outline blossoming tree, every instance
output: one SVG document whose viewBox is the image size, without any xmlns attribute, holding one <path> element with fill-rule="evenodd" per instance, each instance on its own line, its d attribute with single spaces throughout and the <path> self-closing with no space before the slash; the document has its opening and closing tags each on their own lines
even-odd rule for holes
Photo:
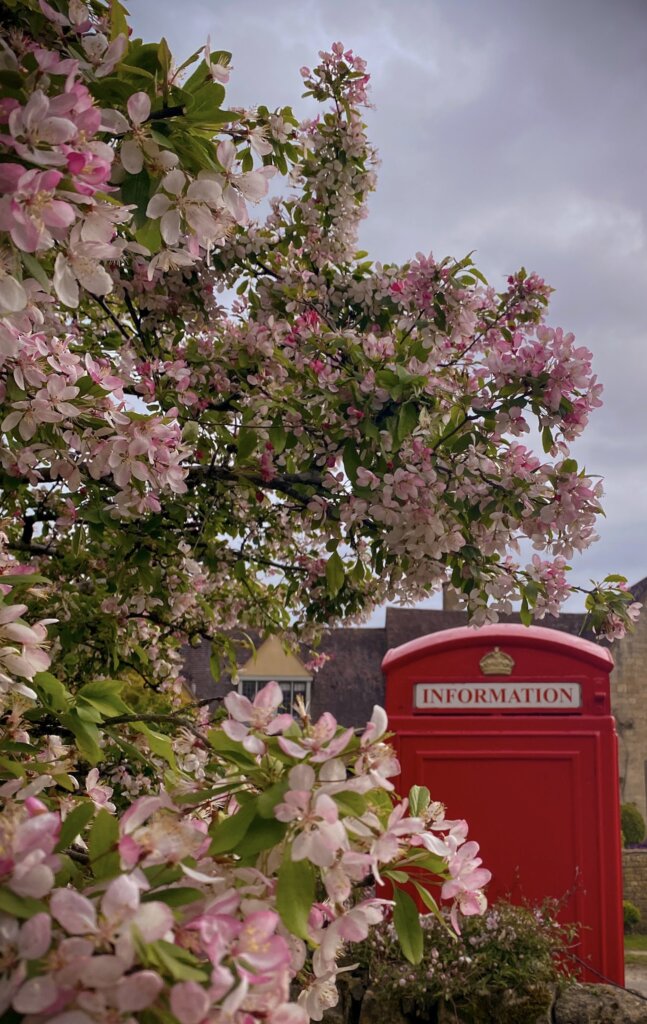
<svg viewBox="0 0 647 1024">
<path fill-rule="evenodd" d="M 421 599 L 445 581 L 456 590 L 476 625 L 521 599 L 523 619 L 556 611 L 568 592 L 566 560 L 593 540 L 601 487 L 580 470 L 567 449 L 600 399 L 588 351 L 543 321 L 550 289 L 535 275 L 519 272 L 497 293 L 472 264 L 420 255 L 404 266 L 374 264 L 356 247 L 376 164 L 361 118 L 368 79 L 363 61 L 337 44 L 301 76 L 322 113 L 301 124 L 289 109 L 228 109 L 224 102 L 231 55 L 206 48 L 176 67 L 166 44 L 133 39 L 119 0 L 3 0 L 0 60 L 0 470 L 1 794 L 6 805 L 0 829 L 0 1012 L 6 1020 L 69 1024 L 168 1023 L 301 1024 L 335 1003 L 340 953 L 391 912 L 406 956 L 419 959 L 423 942 L 412 892 L 431 911 L 439 898 L 452 900 L 452 920 L 483 909 L 488 875 L 462 821 L 448 822 L 423 788 L 399 800 L 391 780 L 398 772 L 380 708 L 362 730 L 342 729 L 331 716 L 280 713 L 281 690 L 270 683 L 252 703 L 232 692 L 213 722 L 203 707 L 151 712 L 128 704 L 124 685 L 137 678 L 155 692 L 181 690 L 181 647 L 206 637 L 218 658 L 231 653 L 232 626 L 314 641 L 323 624 L 362 617 L 386 598 Z M 593 623 L 602 634 L 619 635 L 635 611 L 619 577 L 610 577 L 586 596 Z M 540 456 L 519 440 L 535 427 L 542 434 Z M 525 539 L 539 551 L 526 566 L 514 554 Z M 288 177 L 283 197 L 269 198 L 270 180 Z M 250 211 L 263 199 L 266 213 L 254 222 Z"/>
</svg>

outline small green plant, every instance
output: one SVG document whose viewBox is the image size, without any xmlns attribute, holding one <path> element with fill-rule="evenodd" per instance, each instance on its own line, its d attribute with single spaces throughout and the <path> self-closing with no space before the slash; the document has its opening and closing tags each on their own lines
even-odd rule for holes
<svg viewBox="0 0 647 1024">
<path fill-rule="evenodd" d="M 623 900 L 623 907 L 624 930 L 627 934 L 633 932 L 640 923 L 642 914 L 639 909 L 634 903 L 629 900 Z"/>
<path fill-rule="evenodd" d="M 556 904 L 548 902 L 540 907 L 519 907 L 499 901 L 481 917 L 471 917 L 462 922 L 462 934 L 458 937 L 448 923 L 430 915 L 423 919 L 424 955 L 420 964 L 414 966 L 403 961 L 393 927 L 378 930 L 364 945 L 365 966 L 370 984 L 393 1010 L 413 1011 L 423 1019 L 433 1017 L 434 1007 L 443 1002 L 458 1009 L 460 1018 L 485 1024 L 525 1024 L 546 1012 L 551 1006 L 554 988 L 564 976 L 568 950 L 575 936 L 574 927 L 561 925 L 555 920 Z"/>
<path fill-rule="evenodd" d="M 624 838 L 624 844 L 642 843 L 645 838 L 646 832 L 646 827 L 644 818 L 634 803 L 624 803 L 621 808 L 621 827 Z"/>
</svg>

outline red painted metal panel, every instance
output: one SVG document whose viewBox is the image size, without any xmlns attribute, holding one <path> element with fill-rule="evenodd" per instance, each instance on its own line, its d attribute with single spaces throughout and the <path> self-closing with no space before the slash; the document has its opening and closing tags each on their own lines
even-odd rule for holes
<svg viewBox="0 0 647 1024">
<path fill-rule="evenodd" d="M 621 865 L 616 733 L 610 710 L 609 677 L 613 662 L 608 652 L 580 639 L 542 628 L 505 625 L 448 631 L 415 641 L 387 653 L 383 663 L 386 679 L 386 703 L 402 766 L 400 789 L 405 793 L 413 783 L 429 785 L 433 797 L 446 803 L 448 817 L 466 817 L 471 835 L 480 843 L 484 864 L 494 872 L 488 895 L 491 900 L 504 895 L 516 902 L 554 897 L 562 900 L 561 919 L 581 923 L 580 957 L 592 966 L 586 980 L 601 980 L 596 972 L 619 984 L 624 984 Z M 473 684 L 473 694 L 505 682 L 520 691 L 524 684 L 578 684 L 581 692 L 580 706 L 554 709 L 538 706 L 500 709 L 477 701 L 467 708 L 415 708 L 415 688 L 419 683 Z M 503 667 L 506 672 L 489 673 L 493 665 Z"/>
</svg>

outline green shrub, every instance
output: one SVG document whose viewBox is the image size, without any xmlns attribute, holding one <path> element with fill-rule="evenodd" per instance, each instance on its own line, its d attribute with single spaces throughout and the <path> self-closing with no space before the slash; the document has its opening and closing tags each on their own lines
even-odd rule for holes
<svg viewBox="0 0 647 1024">
<path fill-rule="evenodd" d="M 370 985 L 385 1002 L 385 1010 L 413 1012 L 423 1019 L 434 1018 L 434 1008 L 443 1001 L 459 1010 L 459 1018 L 484 1024 L 525 1024 L 547 1012 L 551 1006 L 554 987 L 564 975 L 567 950 L 575 935 L 574 928 L 559 925 L 554 918 L 556 907 L 552 902 L 536 908 L 518 907 L 499 901 L 481 917 L 470 917 L 461 922 L 462 934 L 458 937 L 448 925 L 428 914 L 423 920 L 425 952 L 421 963 L 415 966 L 403 961 L 392 926 L 377 930 L 364 945 L 364 962 Z"/>
<path fill-rule="evenodd" d="M 624 929 L 626 933 L 630 933 L 634 931 L 641 921 L 641 913 L 638 907 L 632 902 L 624 899 L 623 905 Z"/>
<path fill-rule="evenodd" d="M 625 844 L 640 843 L 645 839 L 646 829 L 645 821 L 642 815 L 634 803 L 627 803 L 622 805 L 621 810 L 621 827 Z"/>
</svg>

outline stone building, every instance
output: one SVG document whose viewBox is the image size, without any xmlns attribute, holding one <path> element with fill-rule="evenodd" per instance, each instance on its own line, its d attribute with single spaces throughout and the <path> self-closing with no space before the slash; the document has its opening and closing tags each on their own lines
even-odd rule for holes
<svg viewBox="0 0 647 1024">
<path fill-rule="evenodd" d="M 239 661 L 238 686 L 250 698 L 269 679 L 276 679 L 284 690 L 287 706 L 300 694 L 308 701 L 314 718 L 327 709 L 344 725 L 361 725 L 369 718 L 374 704 L 384 702 L 384 678 L 381 671 L 382 659 L 388 650 L 424 635 L 465 625 L 464 613 L 446 607 L 441 610 L 388 607 L 386 613 L 385 626 L 377 628 L 342 628 L 328 631 L 318 649 L 331 659 L 315 674 L 306 668 L 307 656 L 304 650 L 302 659 L 285 652 L 277 638 L 253 638 L 258 647 L 253 657 L 242 647 Z M 633 633 L 610 647 L 615 664 L 612 680 L 612 700 L 619 738 L 619 770 L 622 802 L 635 802 L 643 815 L 647 818 L 647 612 L 639 620 Z M 210 652 L 207 645 L 186 651 L 185 673 L 191 690 L 198 698 L 221 698 L 231 689 L 232 681 L 225 673 L 219 683 L 214 682 L 209 665 Z M 585 615 L 577 613 L 565 613 L 556 618 L 546 617 L 539 625 L 594 639 L 585 629 Z M 631 588 L 635 600 L 647 604 L 647 577 Z"/>
</svg>

